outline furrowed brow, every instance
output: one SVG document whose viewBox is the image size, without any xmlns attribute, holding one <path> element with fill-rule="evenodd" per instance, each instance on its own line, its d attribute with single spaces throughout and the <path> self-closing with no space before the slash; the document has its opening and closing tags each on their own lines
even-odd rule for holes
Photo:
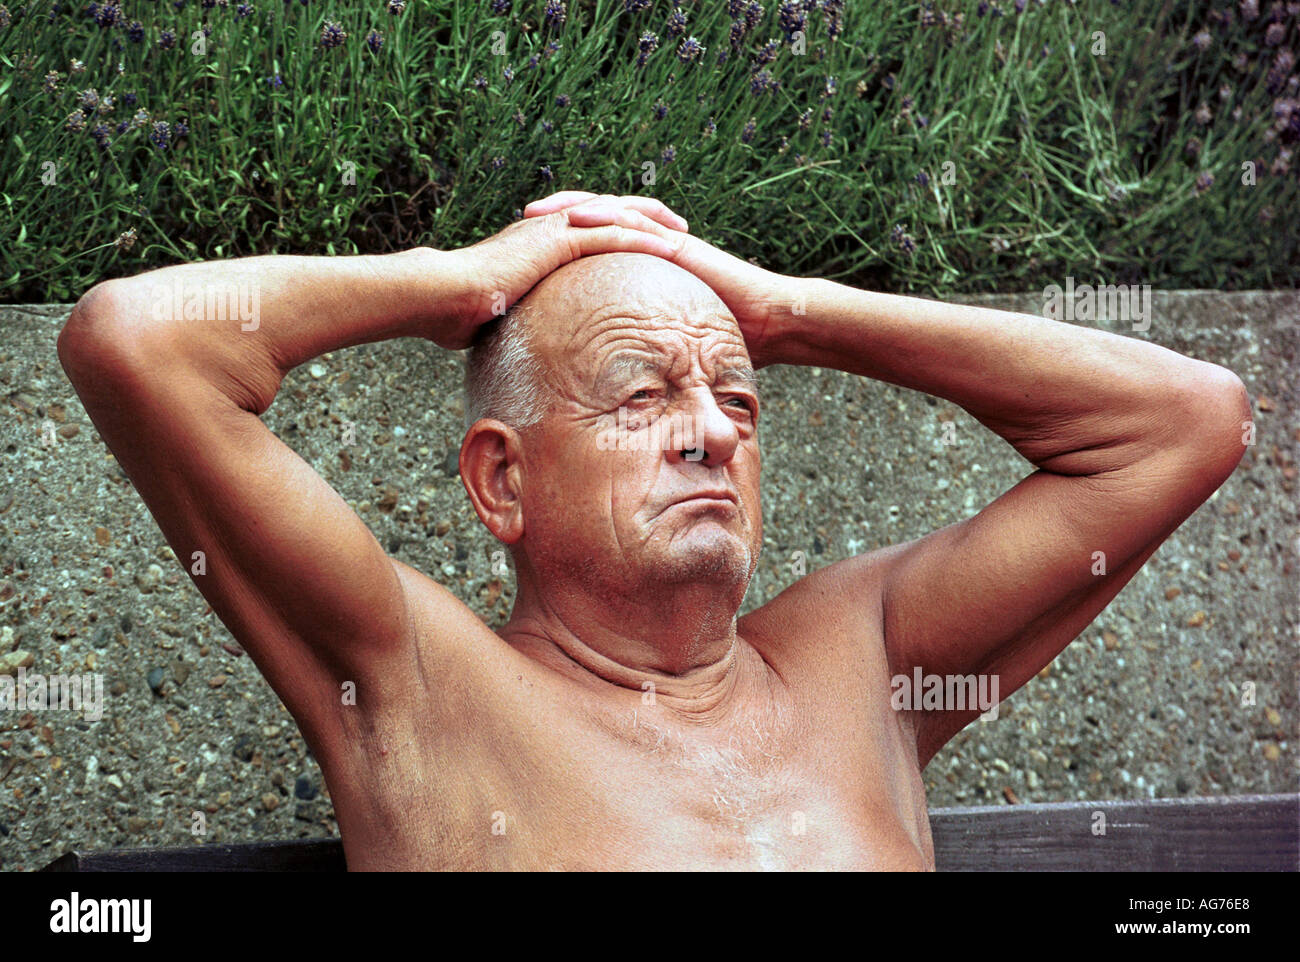
<svg viewBox="0 0 1300 962">
<path fill-rule="evenodd" d="M 660 375 L 660 367 L 646 357 L 638 355 L 620 355 L 607 362 L 597 379 L 596 384 L 597 391 L 606 391 L 626 381 L 643 374 Z"/>
<path fill-rule="evenodd" d="M 735 365 L 720 369 L 717 376 L 717 380 L 719 384 L 726 382 L 738 382 L 751 390 L 756 394 L 759 392 L 759 379 L 753 368 L 746 365 Z"/>
</svg>

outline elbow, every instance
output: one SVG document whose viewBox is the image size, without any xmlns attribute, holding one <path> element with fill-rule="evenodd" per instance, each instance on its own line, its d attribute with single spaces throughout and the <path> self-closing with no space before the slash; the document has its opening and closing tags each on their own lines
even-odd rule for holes
<svg viewBox="0 0 1300 962">
<path fill-rule="evenodd" d="M 129 340 L 122 320 L 128 315 L 120 280 L 108 280 L 94 285 L 77 301 L 57 337 L 56 350 L 60 363 L 75 387 L 84 382 L 89 373 L 103 374 L 107 367 L 125 358 L 124 348 Z"/>
<path fill-rule="evenodd" d="M 1256 442 L 1256 428 L 1251 397 L 1241 379 L 1232 371 L 1219 365 L 1205 364 L 1185 395 L 1181 406 L 1185 433 L 1184 440 L 1194 449 L 1197 463 L 1203 466 L 1207 475 L 1214 475 L 1220 484 L 1231 475 L 1249 447 Z"/>
</svg>

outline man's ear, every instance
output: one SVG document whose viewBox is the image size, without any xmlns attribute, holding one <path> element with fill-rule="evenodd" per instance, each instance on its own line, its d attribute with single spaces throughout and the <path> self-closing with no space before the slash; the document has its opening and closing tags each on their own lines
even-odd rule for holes
<svg viewBox="0 0 1300 962">
<path fill-rule="evenodd" d="M 494 419 L 481 419 L 471 426 L 462 443 L 459 458 L 460 477 L 480 519 L 499 541 L 512 545 L 522 537 L 524 525 L 522 498 L 523 473 L 521 437 L 517 431 Z"/>
</svg>

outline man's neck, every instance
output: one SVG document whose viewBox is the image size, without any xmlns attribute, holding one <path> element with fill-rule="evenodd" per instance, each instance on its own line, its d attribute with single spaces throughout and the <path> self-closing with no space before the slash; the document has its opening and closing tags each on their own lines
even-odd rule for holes
<svg viewBox="0 0 1300 962">
<path fill-rule="evenodd" d="M 577 591 L 551 590 L 543 596 L 526 576 L 521 578 L 519 595 L 509 622 L 498 633 L 518 650 L 583 682 L 601 682 L 643 694 L 652 693 L 656 702 L 690 718 L 707 719 L 724 712 L 747 654 L 736 634 L 735 608 L 719 598 L 717 586 L 689 585 L 658 595 L 654 604 L 640 604 L 630 596 L 595 604 L 590 596 Z"/>
</svg>

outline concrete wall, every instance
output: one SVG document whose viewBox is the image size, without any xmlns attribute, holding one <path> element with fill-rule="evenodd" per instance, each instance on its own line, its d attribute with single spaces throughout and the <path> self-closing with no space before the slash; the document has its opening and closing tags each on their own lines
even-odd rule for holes
<svg viewBox="0 0 1300 962">
<path fill-rule="evenodd" d="M 69 848 L 192 844 L 191 812 L 205 810 L 210 842 L 336 834 L 320 773 L 288 713 L 176 563 L 156 524 L 88 421 L 55 356 L 55 340 L 68 306 L 0 307 L 0 658 L 30 651 L 37 672 L 102 672 L 107 706 L 103 719 L 89 723 L 73 712 L 0 712 L 0 868 L 36 868 Z M 1151 330 L 1134 334 L 1118 321 L 1098 325 L 1232 368 L 1257 400 L 1258 439 L 1229 481 L 1161 547 L 1136 578 L 1052 665 L 1003 704 L 997 721 L 969 726 L 932 761 L 925 773 L 931 806 L 1281 792 L 1297 789 L 1297 445 L 1300 429 L 1295 383 L 1300 298 L 1290 293 L 1158 292 Z M 778 367 L 763 371 L 765 551 L 744 608 L 749 610 L 790 584 L 796 551 L 811 569 L 969 517 L 1028 473 L 1027 462 L 961 410 L 939 399 L 834 371 Z M 454 469 L 461 433 L 460 358 L 422 342 L 394 341 L 336 352 L 291 372 L 265 421 L 353 504 L 391 554 L 437 577 L 494 625 L 506 620 L 513 588 L 492 578 L 489 553 L 498 546 L 476 519 Z M 1038 313 L 1041 295 L 962 298 L 1000 308 Z M 940 421 L 955 420 L 957 444 L 941 444 Z M 344 449 L 341 421 L 355 423 L 356 443 Z M 42 424 L 54 423 L 56 442 L 42 443 Z M 1241 704 L 1247 682 L 1255 685 L 1255 705 Z"/>
</svg>

